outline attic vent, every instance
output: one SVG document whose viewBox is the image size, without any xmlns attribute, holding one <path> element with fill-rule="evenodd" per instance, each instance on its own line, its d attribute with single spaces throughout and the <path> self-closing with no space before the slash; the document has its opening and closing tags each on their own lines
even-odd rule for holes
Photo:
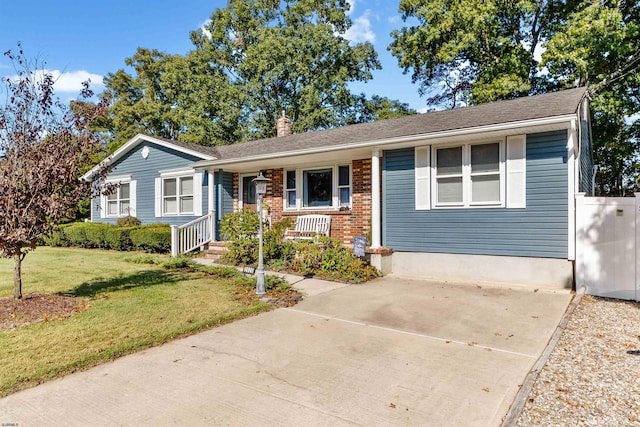
<svg viewBox="0 0 640 427">
<path fill-rule="evenodd" d="M 281 137 L 285 136 L 290 135 L 292 134 L 291 125 L 291 120 L 285 115 L 285 111 L 283 109 L 282 114 L 282 115 L 277 121 L 277 137 Z"/>
</svg>

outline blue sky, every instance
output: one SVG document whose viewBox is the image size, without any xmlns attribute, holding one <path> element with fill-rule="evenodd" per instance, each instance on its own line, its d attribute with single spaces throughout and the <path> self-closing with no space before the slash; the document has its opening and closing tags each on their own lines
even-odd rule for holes
<svg viewBox="0 0 640 427">
<path fill-rule="evenodd" d="M 100 93 L 103 76 L 125 67 L 124 59 L 133 55 L 138 47 L 154 48 L 172 54 L 184 54 L 192 49 L 188 34 L 202 25 L 211 15 L 214 10 L 226 6 L 226 0 L 113 0 L 102 2 L 81 2 L 73 0 L 32 0 L 25 3 L 13 1 L 3 3 L 0 13 L 0 52 L 16 48 L 17 41 L 21 42 L 28 58 L 37 58 L 46 62 L 45 68 L 57 78 L 56 92 L 61 99 L 72 99 L 79 91 L 81 82 L 91 77 L 93 89 Z M 351 41 L 371 41 L 378 53 L 383 69 L 375 72 L 372 80 L 365 84 L 352 84 L 353 92 L 363 92 L 370 96 L 376 94 L 405 102 L 417 110 L 424 111 L 425 101 L 418 94 L 418 86 L 412 83 L 409 75 L 404 75 L 396 60 L 386 49 L 391 41 L 389 33 L 403 25 L 398 9 L 399 0 L 348 0 L 352 4 L 351 17 L 354 24 L 347 36 Z M 0 76 L 15 74 L 8 61 L 3 55 L 0 59 Z"/>
</svg>

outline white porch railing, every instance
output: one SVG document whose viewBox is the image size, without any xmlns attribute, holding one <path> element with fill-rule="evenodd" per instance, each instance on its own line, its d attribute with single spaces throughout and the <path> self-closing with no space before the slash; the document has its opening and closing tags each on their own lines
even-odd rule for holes
<svg viewBox="0 0 640 427">
<path fill-rule="evenodd" d="M 212 211 L 207 215 L 196 219 L 180 226 L 171 225 L 171 255 L 175 257 L 199 248 L 208 243 L 215 240 L 215 211 Z"/>
</svg>

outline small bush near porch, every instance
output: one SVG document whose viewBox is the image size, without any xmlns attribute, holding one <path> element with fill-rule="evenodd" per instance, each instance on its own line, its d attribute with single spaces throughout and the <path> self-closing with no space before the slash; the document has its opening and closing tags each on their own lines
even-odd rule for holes
<svg viewBox="0 0 640 427">
<path fill-rule="evenodd" d="M 287 217 L 264 228 L 263 249 L 264 263 L 269 268 L 280 271 L 285 271 L 296 274 L 312 275 L 328 279 L 352 283 L 361 283 L 379 276 L 379 272 L 365 260 L 359 258 L 338 239 L 321 237 L 315 241 L 293 241 L 285 239 L 285 231 L 293 225 L 292 219 Z M 229 252 L 224 256 L 223 260 L 233 265 L 256 265 L 258 260 L 258 237 L 259 217 L 256 211 L 245 210 L 240 212 L 225 215 L 221 224 L 221 234 L 229 243 L 228 248 Z"/>
<path fill-rule="evenodd" d="M 0 397 L 24 388 L 140 350 L 269 309 L 270 305 L 260 302 L 255 293 L 255 279 L 244 277 L 234 267 L 198 267 L 187 259 L 145 254 L 136 254 L 99 250 L 39 247 L 26 258 L 23 264 L 23 274 L 25 298 L 14 307 L 12 297 L 12 260 L 0 259 L 0 390 Z M 267 296 L 285 298 L 291 291 L 285 283 L 267 282 Z"/>
</svg>

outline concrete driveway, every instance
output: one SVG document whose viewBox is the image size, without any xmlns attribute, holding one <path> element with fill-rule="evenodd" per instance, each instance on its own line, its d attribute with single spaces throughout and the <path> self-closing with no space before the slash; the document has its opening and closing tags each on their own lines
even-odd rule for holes
<svg viewBox="0 0 640 427">
<path fill-rule="evenodd" d="M 388 277 L 363 285 L 347 286 L 314 295 L 291 309 L 279 309 L 148 350 L 0 399 L 0 424 L 21 426 L 182 425 L 268 426 L 275 425 L 315 426 L 366 425 L 499 426 L 525 377 L 545 347 L 571 299 L 570 293 L 435 283 Z M 322 283 L 317 281 L 309 288 L 322 292 Z"/>
</svg>

